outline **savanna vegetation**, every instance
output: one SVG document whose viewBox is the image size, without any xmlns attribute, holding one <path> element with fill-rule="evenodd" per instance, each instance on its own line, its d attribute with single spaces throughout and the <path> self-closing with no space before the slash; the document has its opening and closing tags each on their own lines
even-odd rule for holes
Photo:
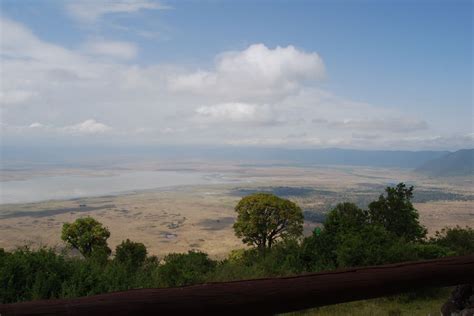
<svg viewBox="0 0 474 316">
<path fill-rule="evenodd" d="M 181 286 L 213 281 L 226 281 L 261 277 L 282 276 L 339 268 L 400 262 L 474 253 L 474 230 L 469 227 L 447 227 L 428 239 L 426 229 L 419 223 L 417 210 L 412 206 L 413 188 L 401 183 L 394 187 L 387 187 L 383 193 L 364 210 L 353 203 L 341 203 L 328 213 L 322 227 L 315 229 L 311 236 L 303 237 L 303 212 L 294 202 L 280 198 L 270 193 L 256 193 L 242 198 L 236 207 L 237 219 L 233 227 L 236 234 L 247 247 L 231 251 L 224 260 L 212 260 L 206 253 L 195 251 L 168 254 L 162 258 L 148 255 L 145 245 L 136 241 L 125 240 L 112 251 L 106 243 L 111 234 L 108 229 L 91 217 L 78 218 L 74 223 L 64 223 L 61 237 L 67 247 L 59 252 L 54 249 L 44 248 L 34 250 L 24 247 L 8 252 L 0 248 L 0 303 L 8 303 L 39 299 L 68 298 L 136 288 L 167 287 Z M 402 298 L 419 297 L 420 293 Z"/>
</svg>

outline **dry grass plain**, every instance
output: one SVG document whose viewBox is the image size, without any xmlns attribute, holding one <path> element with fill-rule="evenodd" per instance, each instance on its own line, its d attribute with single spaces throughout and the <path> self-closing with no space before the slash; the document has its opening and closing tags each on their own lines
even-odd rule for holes
<svg viewBox="0 0 474 316">
<path fill-rule="evenodd" d="M 92 216 L 107 226 L 111 232 L 109 243 L 112 248 L 126 238 L 145 243 L 150 254 L 161 256 L 171 252 L 184 252 L 191 249 L 202 250 L 217 258 L 225 256 L 230 250 L 242 247 L 241 242 L 233 234 L 232 226 L 235 216 L 233 209 L 241 196 L 256 191 L 270 191 L 296 201 L 306 212 L 305 233 L 309 234 L 318 223 L 319 216 L 339 202 L 352 201 L 364 206 L 383 192 L 384 185 L 403 182 L 415 185 L 415 206 L 419 210 L 421 222 L 428 228 L 431 234 L 445 226 L 474 226 L 474 196 L 471 179 L 441 179 L 425 178 L 402 169 L 350 167 L 298 167 L 276 166 L 253 166 L 234 164 L 217 164 L 182 163 L 178 164 L 141 165 L 141 170 L 182 170 L 218 173 L 236 180 L 230 183 L 194 186 L 182 186 L 163 189 L 156 189 L 118 195 L 22 204 L 0 204 L 0 248 L 11 249 L 23 245 L 64 247 L 60 239 L 60 232 L 63 224 L 84 216 Z M 79 172 L 70 170 L 58 172 Z M 43 170 L 41 175 L 48 174 Z M 16 178 L 10 174 L 8 178 Z M 16 176 L 24 178 L 24 174 Z"/>
</svg>

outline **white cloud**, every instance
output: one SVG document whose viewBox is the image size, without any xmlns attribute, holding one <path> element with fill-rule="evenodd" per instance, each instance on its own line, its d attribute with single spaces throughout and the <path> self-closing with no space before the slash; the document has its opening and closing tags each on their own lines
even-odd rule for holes
<svg viewBox="0 0 474 316">
<path fill-rule="evenodd" d="M 31 124 L 30 123 L 29 128 L 40 128 L 44 127 L 44 125 L 38 122 L 35 122 Z"/>
<path fill-rule="evenodd" d="M 82 22 L 90 23 L 94 22 L 106 14 L 127 13 L 131 13 L 143 10 L 149 10 L 166 9 L 168 7 L 156 1 L 148 0 L 75 0 L 73 1 L 69 1 L 66 7 L 67 11 L 75 18 Z"/>
<path fill-rule="evenodd" d="M 211 122 L 224 123 L 229 122 L 252 123 L 259 123 L 266 124 L 275 122 L 274 114 L 268 105 L 260 105 L 237 102 L 225 103 L 209 106 L 203 106 L 196 109 L 196 112 L 199 117 Z"/>
<path fill-rule="evenodd" d="M 186 92 L 208 95 L 220 95 L 232 98 L 273 98 L 277 95 L 281 97 L 294 93 L 307 82 L 323 78 L 325 73 L 323 61 L 317 53 L 307 53 L 297 49 L 293 46 L 282 47 L 278 46 L 273 50 L 262 44 L 255 44 L 242 51 L 227 52 L 219 55 L 215 62 L 215 69 L 208 71 L 200 70 L 190 73 L 179 75 L 170 80 L 170 88 L 175 91 Z"/>
<path fill-rule="evenodd" d="M 17 140 L 68 142 L 72 135 L 86 142 L 97 140 L 113 143 L 170 144 L 267 144 L 273 146 L 292 146 L 311 147 L 338 146 L 362 148 L 451 148 L 472 146 L 472 138 L 465 135 L 472 131 L 471 117 L 460 118 L 456 123 L 442 127 L 433 123 L 433 116 L 421 119 L 382 106 L 349 100 L 318 87 L 318 80 L 324 76 L 324 64 L 315 52 L 305 52 L 292 46 L 268 48 L 261 44 L 252 45 L 244 50 L 224 53 L 216 56 L 214 68 L 198 71 L 188 70 L 182 65 L 149 64 L 145 66 L 128 64 L 126 58 L 132 58 L 130 52 L 113 57 L 107 49 L 100 55 L 87 52 L 79 45 L 77 51 L 41 40 L 31 30 L 16 22 L 0 17 L 1 39 L 0 43 L 1 73 L 2 82 L 0 88 L 2 103 L 6 100 L 16 106 L 2 106 L 1 121 L 2 141 L 14 144 Z"/>
<path fill-rule="evenodd" d="M 67 65 L 72 61 L 76 61 L 81 58 L 64 48 L 44 42 L 39 39 L 27 28 L 20 24 L 1 16 L 0 17 L 0 28 L 1 32 L 0 49 L 0 56 L 6 60 L 1 62 L 3 67 L 5 61 L 13 61 L 9 59 L 22 61 L 27 66 L 31 63 L 40 61 L 45 64 L 52 65 L 59 67 Z"/>
<path fill-rule="evenodd" d="M 117 41 L 94 40 L 90 40 L 83 45 L 83 49 L 85 53 L 104 57 L 108 57 L 121 59 L 126 60 L 135 58 L 137 54 L 138 50 L 135 44 L 129 42 Z"/>
<path fill-rule="evenodd" d="M 83 134 L 99 134 L 109 132 L 112 128 L 102 123 L 97 122 L 93 119 L 89 119 L 85 121 L 84 122 L 62 128 L 62 130 L 66 131 L 67 132 Z"/>
<path fill-rule="evenodd" d="M 384 131 L 396 133 L 407 133 L 422 130 L 428 129 L 428 124 L 424 121 L 411 118 L 387 118 L 383 119 L 348 119 L 340 121 L 324 122 L 331 127 L 338 128 L 354 130 L 377 131 Z M 324 123 L 323 121 L 313 120 L 313 123 Z"/>
</svg>

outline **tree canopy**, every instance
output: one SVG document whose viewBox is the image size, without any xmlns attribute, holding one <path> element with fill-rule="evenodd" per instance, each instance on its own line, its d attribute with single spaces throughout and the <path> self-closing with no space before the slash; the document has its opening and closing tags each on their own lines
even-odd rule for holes
<svg viewBox="0 0 474 316">
<path fill-rule="evenodd" d="M 329 233 L 333 235 L 337 234 L 339 232 L 344 232 L 362 229 L 369 221 L 367 212 L 361 209 L 353 203 L 346 202 L 344 203 L 339 203 L 332 211 L 328 213 L 324 222 L 324 229 Z"/>
<path fill-rule="evenodd" d="M 381 194 L 377 200 L 369 204 L 368 211 L 371 222 L 382 226 L 388 231 L 393 233 L 399 237 L 403 237 L 407 241 L 421 240 L 426 236 L 427 230 L 419 222 L 419 216 L 411 201 L 413 197 L 413 186 L 407 187 L 404 183 L 400 183 L 394 187 L 387 187 L 385 190 L 386 195 Z"/>
<path fill-rule="evenodd" d="M 90 257 L 95 254 L 110 254 L 110 249 L 107 245 L 107 240 L 110 236 L 109 230 L 91 216 L 77 219 L 74 223 L 66 223 L 63 225 L 61 238 L 70 246 L 78 250 L 86 258 Z"/>
<path fill-rule="evenodd" d="M 127 239 L 121 242 L 121 244 L 117 245 L 115 253 L 115 259 L 116 261 L 127 265 L 133 267 L 137 267 L 143 264 L 146 258 L 147 254 L 147 250 L 144 244 L 142 243 L 130 241 L 131 240 Z"/>
<path fill-rule="evenodd" d="M 245 197 L 240 200 L 235 209 L 238 214 L 237 219 L 233 227 L 237 237 L 241 238 L 244 243 L 257 246 L 260 250 L 271 248 L 275 241 L 279 239 L 296 238 L 301 236 L 303 231 L 303 214 L 301 208 L 293 202 L 289 200 L 280 198 L 272 194 L 264 193 L 257 193 Z"/>
</svg>

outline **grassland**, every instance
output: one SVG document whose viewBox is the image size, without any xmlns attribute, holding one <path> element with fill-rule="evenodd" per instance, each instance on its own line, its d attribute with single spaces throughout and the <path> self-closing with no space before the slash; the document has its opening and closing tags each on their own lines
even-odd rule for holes
<svg viewBox="0 0 474 316">
<path fill-rule="evenodd" d="M 351 201 L 363 206 L 380 195 L 386 185 L 403 182 L 415 185 L 415 206 L 420 212 L 421 221 L 431 233 L 447 225 L 474 226 L 474 196 L 471 183 L 466 183 L 466 178 L 456 181 L 452 179 L 439 179 L 423 177 L 404 169 L 367 168 L 357 167 L 317 167 L 253 166 L 234 164 L 213 164 L 183 163 L 167 164 L 151 163 L 138 166 L 120 166 L 124 169 L 143 170 L 179 170 L 218 173 L 233 179 L 230 183 L 195 186 L 184 186 L 128 193 L 118 195 L 22 204 L 0 205 L 0 247 L 10 249 L 27 244 L 33 247 L 43 245 L 64 247 L 59 238 L 63 222 L 70 222 L 81 216 L 92 216 L 107 226 L 112 234 L 108 242 L 112 248 L 126 238 L 142 242 L 147 246 L 149 253 L 161 256 L 171 252 L 182 252 L 192 249 L 202 250 L 217 258 L 225 256 L 230 250 L 242 247 L 241 243 L 233 234 L 232 226 L 235 216 L 233 208 L 242 195 L 258 191 L 269 191 L 296 201 L 304 210 L 306 216 L 305 233 L 309 234 L 324 218 L 324 214 L 340 201 Z M 74 174 L 79 172 L 90 174 L 91 170 L 53 170 L 51 174 Z M 4 177 L 16 179 L 28 177 L 27 170 L 18 173 L 8 172 Z M 30 176 L 47 175 L 47 171 L 42 170 Z M 118 172 L 108 168 L 106 172 Z"/>
</svg>

